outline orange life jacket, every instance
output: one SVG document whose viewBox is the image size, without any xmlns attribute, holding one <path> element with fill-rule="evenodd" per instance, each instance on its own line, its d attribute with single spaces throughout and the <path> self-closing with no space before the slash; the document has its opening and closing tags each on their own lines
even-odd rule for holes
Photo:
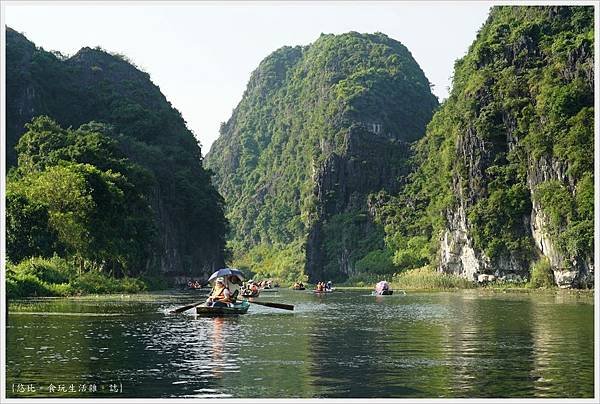
<svg viewBox="0 0 600 404">
<path fill-rule="evenodd" d="M 226 298 L 224 292 L 226 288 L 225 286 L 220 286 L 222 287 L 214 286 L 212 294 L 211 292 L 210 298 L 214 300 L 227 301 L 230 299 Z"/>
</svg>

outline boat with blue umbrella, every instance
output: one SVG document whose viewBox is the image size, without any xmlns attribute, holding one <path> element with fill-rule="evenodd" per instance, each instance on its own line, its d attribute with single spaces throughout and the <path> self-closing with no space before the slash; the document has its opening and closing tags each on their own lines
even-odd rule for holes
<svg viewBox="0 0 600 404">
<path fill-rule="evenodd" d="M 209 278 L 208 280 L 209 282 L 219 277 L 236 276 L 241 280 L 243 281 L 244 277 L 243 273 L 239 270 L 234 268 L 221 268 L 213 273 Z"/>
<path fill-rule="evenodd" d="M 189 309 L 195 308 L 197 315 L 208 317 L 217 316 L 225 316 L 246 314 L 251 303 L 264 306 L 269 307 L 287 310 L 294 310 L 294 306 L 288 304 L 242 300 L 237 301 L 237 293 L 234 292 L 230 297 L 229 293 L 224 300 L 225 294 L 221 295 L 217 292 L 218 298 L 213 298 L 213 292 L 206 302 L 198 302 L 172 310 L 171 313 L 181 313 Z M 221 290 L 225 288 L 225 279 L 227 278 L 242 282 L 244 279 L 244 275 L 240 270 L 233 268 L 221 268 L 209 277 L 208 282 L 215 281 L 215 286 L 221 284 Z"/>
</svg>

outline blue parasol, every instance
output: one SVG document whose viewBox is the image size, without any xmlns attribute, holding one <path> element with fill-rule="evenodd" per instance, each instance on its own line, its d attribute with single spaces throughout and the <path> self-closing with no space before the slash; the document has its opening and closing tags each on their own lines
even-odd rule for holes
<svg viewBox="0 0 600 404">
<path fill-rule="evenodd" d="M 240 270 L 233 268 L 221 268 L 215 272 L 210 276 L 208 280 L 209 282 L 213 280 L 218 277 L 232 276 L 236 276 L 241 279 L 239 280 L 244 280 L 243 274 Z"/>
</svg>

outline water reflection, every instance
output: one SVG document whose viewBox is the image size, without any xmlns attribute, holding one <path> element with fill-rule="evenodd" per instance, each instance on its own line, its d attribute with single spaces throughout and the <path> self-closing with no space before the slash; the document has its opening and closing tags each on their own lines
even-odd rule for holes
<svg viewBox="0 0 600 404">
<path fill-rule="evenodd" d="M 530 300 L 505 301 L 497 299 L 489 299 L 484 296 L 474 299 L 469 296 L 464 299 L 451 297 L 455 315 L 455 320 L 448 322 L 447 337 L 448 344 L 453 348 L 448 357 L 449 362 L 453 367 L 451 389 L 447 392 L 451 396 L 469 397 L 477 394 L 482 397 L 526 397 L 532 395 L 530 376 L 532 365 L 532 336 L 531 325 L 533 320 L 531 315 L 532 305 Z M 465 318 L 469 319 L 468 323 L 460 320 Z M 506 384 L 510 384 L 511 388 L 507 389 Z"/>
<path fill-rule="evenodd" d="M 212 362 L 210 365 L 212 368 L 213 373 L 213 377 L 221 378 L 222 374 L 223 360 L 223 352 L 224 348 L 222 330 L 224 318 L 216 318 L 212 319 L 213 324 L 212 349 Z"/>
<path fill-rule="evenodd" d="M 557 295 L 555 300 L 536 305 L 534 312 L 537 321 L 533 324 L 534 338 L 533 345 L 534 369 L 532 373 L 533 385 L 537 397 L 554 397 L 557 390 L 563 391 L 566 396 L 593 396 L 593 374 L 594 370 L 593 353 L 594 329 L 583 324 L 573 323 L 572 318 L 577 317 L 586 312 L 591 311 L 589 305 L 583 303 L 576 297 L 565 295 Z M 556 310 L 556 303 L 561 303 L 560 310 Z M 578 352 L 583 354 L 573 356 L 573 352 Z M 590 353 L 583 356 L 584 351 Z"/>
<path fill-rule="evenodd" d="M 414 293 L 403 296 L 371 296 L 361 292 L 335 293 L 323 296 L 282 290 L 269 299 L 297 305 L 293 313 L 253 305 L 246 316 L 226 318 L 201 318 L 189 313 L 185 315 L 166 315 L 171 308 L 198 300 L 198 296 L 153 296 L 107 300 L 63 299 L 27 301 L 11 305 L 7 330 L 7 396 L 23 396 L 9 391 L 12 383 L 97 383 L 99 391 L 78 393 L 76 397 L 357 397 L 593 397 L 594 351 L 593 304 L 576 296 L 497 294 L 474 291 L 455 293 Z M 122 383 L 124 392 L 117 394 L 105 388 L 112 383 Z M 58 396 L 38 391 L 35 396 Z M 64 392 L 63 397 L 75 397 Z"/>
</svg>

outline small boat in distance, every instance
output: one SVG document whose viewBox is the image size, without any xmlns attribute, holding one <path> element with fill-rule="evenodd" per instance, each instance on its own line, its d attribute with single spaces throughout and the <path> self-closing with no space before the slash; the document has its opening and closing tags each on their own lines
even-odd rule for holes
<svg viewBox="0 0 600 404">
<path fill-rule="evenodd" d="M 305 286 L 304 285 L 302 282 L 295 282 L 292 287 L 292 290 L 305 290 Z"/>
<path fill-rule="evenodd" d="M 202 289 L 202 283 L 197 280 L 191 280 L 187 282 L 187 289 L 191 290 L 195 290 Z"/>
<path fill-rule="evenodd" d="M 377 295 L 392 295 L 393 291 L 387 281 L 381 281 L 376 284 L 374 294 Z"/>
<path fill-rule="evenodd" d="M 260 290 L 244 289 L 243 290 L 241 294 L 244 297 L 258 297 L 260 293 Z"/>
<path fill-rule="evenodd" d="M 329 280 L 326 284 L 323 282 L 318 282 L 314 290 L 314 293 L 320 294 L 321 293 L 330 293 L 334 291 L 333 283 Z"/>
<path fill-rule="evenodd" d="M 241 293 L 243 297 L 258 297 L 260 293 L 260 288 L 258 284 L 252 280 L 249 280 L 245 285 L 244 283 L 243 288 Z"/>
</svg>

